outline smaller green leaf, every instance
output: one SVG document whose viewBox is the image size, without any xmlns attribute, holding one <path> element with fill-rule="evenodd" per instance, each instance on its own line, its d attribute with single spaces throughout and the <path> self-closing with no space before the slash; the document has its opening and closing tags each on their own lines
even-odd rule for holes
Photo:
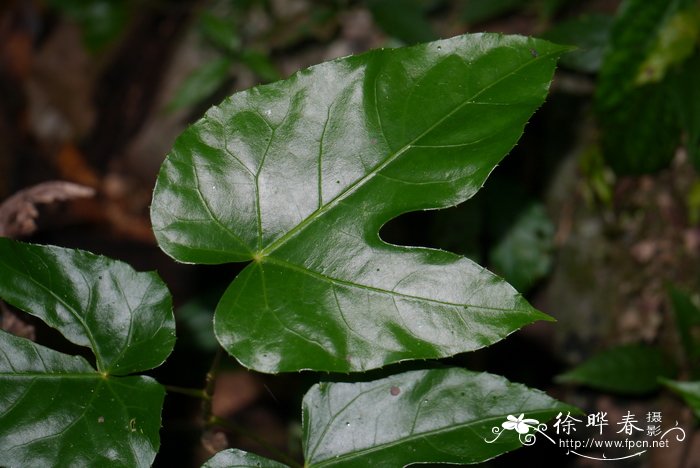
<svg viewBox="0 0 700 468">
<path fill-rule="evenodd" d="M 10 467 L 67 467 L 82 466 L 149 467 L 159 448 L 160 415 L 165 394 L 163 387 L 150 377 L 142 376 L 114 377 L 99 373 L 82 357 L 66 355 L 36 344 L 28 340 L 0 331 L 0 437 L 0 464 Z"/>
<path fill-rule="evenodd" d="M 484 461 L 522 446 L 515 431 L 504 431 L 496 438 L 493 427 L 500 429 L 508 415 L 525 415 L 543 422 L 563 412 L 576 410 L 551 398 L 542 392 L 509 382 L 500 376 L 454 368 L 412 371 L 369 382 L 345 383 L 320 383 L 311 388 L 303 400 L 304 451 L 306 466 L 318 467 L 333 466 L 404 466 L 411 463 L 475 463 Z"/>
<path fill-rule="evenodd" d="M 700 359 L 700 310 L 692 301 L 689 295 L 674 287 L 669 289 L 669 294 L 676 320 L 676 328 L 681 340 L 687 361 L 692 364 L 696 362 Z M 696 369 L 699 366 L 695 364 Z"/>
<path fill-rule="evenodd" d="M 676 381 L 665 379 L 660 380 L 665 386 L 673 391 L 683 398 L 686 403 L 693 411 L 697 419 L 700 419 L 700 381 L 692 381 L 688 382 Z"/>
<path fill-rule="evenodd" d="M 407 44 L 413 44 L 423 42 L 431 41 L 437 38 L 426 18 L 424 14 L 423 7 L 419 0 L 368 0 L 367 5 L 372 14 L 375 21 L 383 31 Z"/>
<path fill-rule="evenodd" d="M 540 204 L 534 204 L 522 213 L 508 233 L 491 252 L 491 260 L 497 273 L 501 274 L 506 280 L 520 292 L 524 293 L 549 272 L 552 262 L 552 256 L 555 227 L 547 215 L 544 206 Z"/>
<path fill-rule="evenodd" d="M 211 62 L 196 70 L 186 78 L 171 101 L 168 105 L 168 110 L 175 110 L 198 104 L 212 95 L 221 87 L 229 76 L 229 70 L 232 64 L 232 60 L 226 57 L 221 57 Z"/>
<path fill-rule="evenodd" d="M 83 251 L 23 243 L 0 237 L 0 296 L 7 302 L 41 319 L 75 344 L 88 347 L 94 352 L 99 371 L 115 375 L 124 375 L 154 368 L 163 363 L 172 350 L 175 342 L 175 328 L 170 293 L 155 272 L 137 272 L 125 263 Z"/>
<path fill-rule="evenodd" d="M 557 377 L 558 382 L 583 384 L 593 388 L 599 390 L 631 395 L 643 395 L 655 391 L 659 388 L 659 377 L 670 377 L 675 375 L 676 369 L 659 349 L 640 345 L 626 345 L 603 351 L 572 370 Z"/>
<path fill-rule="evenodd" d="M 149 467 L 157 452 L 159 444 L 160 414 L 165 394 L 164 388 L 150 377 L 125 375 L 159 366 L 173 349 L 175 328 L 169 291 L 154 272 L 138 273 L 124 263 L 82 251 L 27 244 L 0 237 L 0 297 L 44 321 L 73 343 L 90 348 L 95 355 L 97 370 L 82 357 L 66 355 L 4 332 L 0 333 L 0 449 L 3 466 L 98 466 Z"/>
<path fill-rule="evenodd" d="M 574 45 L 579 48 L 563 56 L 560 60 L 560 65 L 573 70 L 588 73 L 595 73 L 600 69 L 603 59 L 604 50 L 608 43 L 611 29 L 613 22 L 613 18 L 605 15 L 587 15 L 558 23 L 542 37 L 556 43 Z"/>
<path fill-rule="evenodd" d="M 211 458 L 203 464 L 201 468 L 286 468 L 288 466 L 255 454 L 250 453 L 237 449 L 229 449 L 217 453 Z"/>
</svg>

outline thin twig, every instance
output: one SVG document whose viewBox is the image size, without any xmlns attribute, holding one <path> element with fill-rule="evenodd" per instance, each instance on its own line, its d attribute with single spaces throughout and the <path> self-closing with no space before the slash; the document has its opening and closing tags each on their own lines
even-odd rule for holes
<svg viewBox="0 0 700 468">
<path fill-rule="evenodd" d="M 210 399 L 210 396 L 206 394 L 206 392 L 202 389 L 187 388 L 183 387 L 168 385 L 164 385 L 167 392 L 172 393 L 176 393 L 193 397 L 205 400 Z"/>
<path fill-rule="evenodd" d="M 202 402 L 202 416 L 206 426 L 208 425 L 213 417 L 212 412 L 212 403 L 216 380 L 223 355 L 223 348 L 219 346 L 213 359 L 210 367 L 206 375 L 205 387 L 203 391 L 206 397 Z"/>
<path fill-rule="evenodd" d="M 13 238 L 32 234 L 36 229 L 35 219 L 40 215 L 36 206 L 40 204 L 49 204 L 59 201 L 64 201 L 79 198 L 85 198 L 95 196 L 94 188 L 63 181 L 48 181 L 22 190 L 9 197 L 0 204 L 0 236 Z"/>
</svg>

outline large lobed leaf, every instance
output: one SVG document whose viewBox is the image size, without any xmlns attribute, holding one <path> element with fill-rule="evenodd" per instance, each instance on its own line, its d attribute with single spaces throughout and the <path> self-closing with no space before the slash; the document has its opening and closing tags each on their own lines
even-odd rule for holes
<svg viewBox="0 0 700 468">
<path fill-rule="evenodd" d="M 545 98 L 558 56 L 567 49 L 538 39 L 488 34 L 463 36 L 404 49 L 380 50 L 311 67 L 284 81 L 238 93 L 212 109 L 179 137 L 159 173 L 152 206 L 152 222 L 160 247 L 180 262 L 213 263 L 252 261 L 232 283 L 217 306 L 214 329 L 221 344 L 244 365 L 266 373 L 304 369 L 360 371 L 407 359 L 443 357 L 487 346 L 528 323 L 548 317 L 532 308 L 510 285 L 469 260 L 444 251 L 388 245 L 377 236 L 381 225 L 404 212 L 448 207 L 468 199 L 478 191 L 493 168 L 518 140 L 528 119 Z"/>
<path fill-rule="evenodd" d="M 166 287 L 155 273 L 137 273 L 126 264 L 80 251 L 25 244 L 0 237 L 0 298 L 40 318 L 75 344 L 89 347 L 95 355 L 97 370 L 82 357 L 67 355 L 0 331 L 0 464 L 12 467 L 39 466 L 150 466 L 159 447 L 160 413 L 165 393 L 162 386 L 149 377 L 124 375 L 150 369 L 161 364 L 172 350 L 175 338 L 171 299 Z"/>
</svg>

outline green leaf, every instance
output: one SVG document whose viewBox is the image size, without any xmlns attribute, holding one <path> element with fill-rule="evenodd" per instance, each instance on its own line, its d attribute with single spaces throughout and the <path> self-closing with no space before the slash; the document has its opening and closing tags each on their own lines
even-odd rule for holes
<svg viewBox="0 0 700 468">
<path fill-rule="evenodd" d="M 109 377 L 96 372 L 84 358 L 63 354 L 0 331 L 0 428 L 0 450 L 3 466 L 96 466 L 149 467 L 159 448 L 160 413 L 165 393 L 163 387 L 151 378 L 143 376 Z"/>
<path fill-rule="evenodd" d="M 490 257 L 495 269 L 499 273 L 520 292 L 524 293 L 549 272 L 552 262 L 552 255 L 555 229 L 542 204 L 534 204 L 522 213 L 515 224 L 501 241 L 492 250 Z"/>
<path fill-rule="evenodd" d="M 202 468 L 285 468 L 288 466 L 272 460 L 250 453 L 237 449 L 230 449 L 219 452 L 202 465 Z"/>
<path fill-rule="evenodd" d="M 199 68 L 187 77 L 175 94 L 168 106 L 168 110 L 175 110 L 198 104 L 215 93 L 225 82 L 229 76 L 229 71 L 233 62 L 230 58 L 221 57 Z"/>
<path fill-rule="evenodd" d="M 600 72 L 596 98 L 596 105 L 600 126 L 603 131 L 602 140 L 605 157 L 614 170 L 621 174 L 632 174 L 654 172 L 668 166 L 680 141 L 680 125 L 671 94 L 672 86 L 666 79 L 661 80 L 670 64 L 675 63 L 688 53 L 684 50 L 680 55 L 664 56 L 667 62 L 659 61 L 658 44 L 665 43 L 663 38 L 677 14 L 696 0 L 651 1 L 645 0 L 626 0 L 612 29 L 609 49 Z M 644 80 L 638 78 L 645 75 L 655 79 Z M 653 62 L 655 68 L 649 68 Z"/>
<path fill-rule="evenodd" d="M 674 287 L 669 289 L 669 293 L 676 321 L 676 329 L 681 339 L 685 355 L 686 361 L 697 371 L 699 366 L 697 363 L 700 358 L 700 310 L 692 301 L 689 295 Z"/>
<path fill-rule="evenodd" d="M 323 383 L 313 386 L 303 400 L 304 451 L 306 466 L 316 467 L 335 466 L 403 466 L 410 463 L 426 462 L 441 463 L 475 463 L 484 461 L 522 446 L 515 431 L 503 431 L 493 443 L 486 442 L 497 438 L 492 431 L 494 427 L 500 429 L 508 415 L 521 415 L 543 422 L 563 412 L 576 410 L 547 396 L 543 392 L 512 383 L 499 376 L 452 368 L 413 371 L 370 382 L 348 383 Z"/>
<path fill-rule="evenodd" d="M 662 351 L 656 348 L 638 345 L 627 345 L 610 349 L 602 352 L 570 371 L 557 377 L 557 382 L 568 382 L 586 385 L 595 389 L 631 395 L 643 395 L 656 391 L 659 387 L 659 377 L 673 377 L 676 372 L 675 367 L 669 361 Z"/>
<path fill-rule="evenodd" d="M 238 93 L 214 108 L 179 137 L 160 171 L 150 214 L 160 248 L 179 261 L 215 264 L 253 260 L 226 290 L 215 313 L 215 332 L 220 343 L 245 366 L 264 372 L 300 370 L 360 371 L 407 359 L 438 358 L 491 345 L 524 325 L 548 317 L 534 309 L 508 284 L 467 259 L 443 251 L 389 245 L 377 236 L 381 225 L 407 211 L 449 207 L 466 200 L 478 191 L 493 168 L 517 141 L 528 118 L 544 100 L 558 55 L 567 49 L 538 39 L 489 34 L 464 36 L 403 49 L 380 50 L 319 65 L 293 75 L 290 79 Z"/>
<path fill-rule="evenodd" d="M 15 466 L 150 466 L 159 447 L 160 413 L 165 392 L 162 386 L 149 377 L 123 375 L 153 368 L 162 363 L 172 350 L 174 342 L 174 323 L 168 290 L 154 273 L 136 273 L 126 264 L 80 251 L 25 244 L 0 237 L 0 298 L 40 318 L 60 332 L 73 343 L 88 347 L 94 352 L 98 368 L 94 369 L 84 358 L 66 355 L 4 332 L 0 334 L 0 447 L 3 463 Z"/>
<path fill-rule="evenodd" d="M 662 383 L 667 387 L 682 397 L 686 403 L 693 411 L 697 419 L 700 419 L 700 381 L 695 381 L 685 382 L 662 379 Z"/>
<path fill-rule="evenodd" d="M 155 272 L 136 272 L 127 264 L 83 251 L 23 243 L 0 237 L 0 270 L 4 279 L 0 284 L 0 296 L 7 302 L 39 318 L 58 331 L 72 343 L 88 347 L 94 352 L 98 371 L 114 375 L 124 375 L 153 368 L 162 364 L 173 349 L 175 338 L 175 328 L 170 295 L 167 288 Z"/>
<path fill-rule="evenodd" d="M 579 48 L 563 56 L 560 61 L 562 66 L 578 71 L 588 73 L 595 73 L 600 69 L 603 59 L 604 50 L 608 43 L 610 34 L 610 30 L 613 23 L 613 18 L 605 15 L 587 15 L 558 23 L 542 37 L 557 43 L 574 45 Z"/>
<path fill-rule="evenodd" d="M 380 26 L 383 31 L 407 44 L 411 44 L 430 41 L 436 39 L 436 36 L 427 20 L 425 16 L 424 9 L 419 0 L 367 0 L 367 5 L 376 23 Z"/>
</svg>

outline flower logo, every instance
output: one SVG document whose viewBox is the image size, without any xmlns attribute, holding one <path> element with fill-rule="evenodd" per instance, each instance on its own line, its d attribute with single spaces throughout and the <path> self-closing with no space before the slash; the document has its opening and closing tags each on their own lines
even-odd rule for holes
<svg viewBox="0 0 700 468">
<path fill-rule="evenodd" d="M 522 413 L 517 417 L 513 415 L 508 415 L 505 421 L 501 425 L 501 427 L 493 426 L 491 432 L 497 436 L 491 440 L 483 439 L 488 443 L 492 443 L 496 441 L 503 432 L 514 430 L 518 433 L 518 437 L 523 445 L 530 445 L 534 444 L 536 436 L 529 433 L 531 429 L 542 434 L 550 440 L 552 439 L 541 431 L 546 430 L 546 424 L 541 424 L 538 420 L 524 417 L 526 416 Z"/>
<path fill-rule="evenodd" d="M 517 418 L 512 415 L 507 415 L 507 421 L 502 423 L 502 427 L 507 430 L 516 430 L 520 434 L 527 434 L 529 430 L 535 428 L 539 423 L 537 419 L 524 418 L 524 414 L 521 413 Z"/>
</svg>

